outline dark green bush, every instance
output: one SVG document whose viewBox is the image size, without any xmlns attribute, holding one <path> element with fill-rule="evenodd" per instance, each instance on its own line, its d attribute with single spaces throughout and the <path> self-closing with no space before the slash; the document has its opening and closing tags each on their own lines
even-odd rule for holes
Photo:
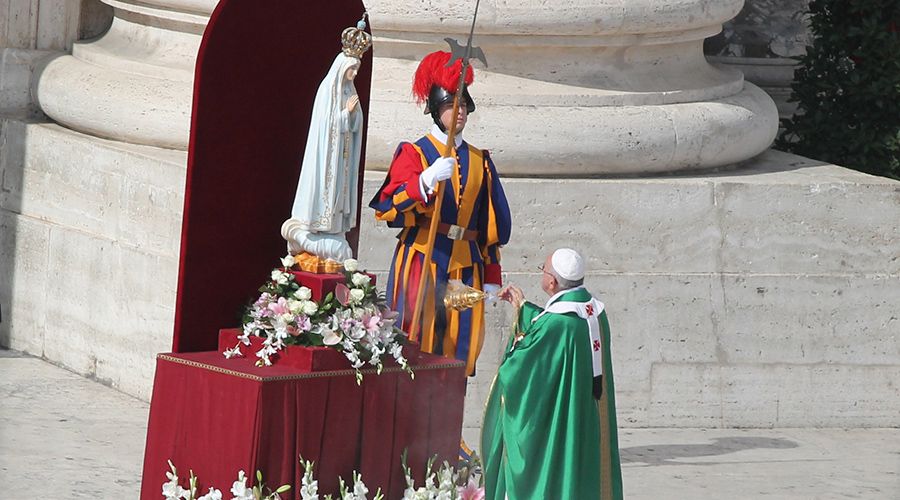
<svg viewBox="0 0 900 500">
<path fill-rule="evenodd" d="M 798 154 L 874 174 L 900 178 L 900 32 L 900 0 L 812 0 L 809 5 L 813 41 L 805 56 L 799 57 L 800 65 L 796 71 L 791 100 L 798 103 L 797 113 L 784 123 L 786 131 L 779 141 L 778 147 Z"/>
</svg>

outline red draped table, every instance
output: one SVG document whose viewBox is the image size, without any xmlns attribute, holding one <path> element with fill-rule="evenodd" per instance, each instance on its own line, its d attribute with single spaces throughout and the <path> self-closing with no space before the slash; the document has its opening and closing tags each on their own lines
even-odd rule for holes
<svg viewBox="0 0 900 500">
<path fill-rule="evenodd" d="M 301 368 L 281 365 L 255 367 L 252 351 L 247 358 L 225 359 L 219 351 L 202 352 L 158 355 L 143 470 L 142 499 L 161 499 L 161 486 L 166 480 L 167 460 L 173 461 L 185 487 L 190 469 L 198 478 L 203 493 L 212 485 L 227 494 L 241 469 L 255 482 L 255 470 L 260 470 L 267 485 L 274 488 L 287 483 L 293 487 L 283 498 L 297 498 L 303 471 L 297 458 L 313 460 L 321 494 L 338 492 L 338 475 L 350 482 L 353 469 L 361 472 L 372 493 L 380 486 L 388 499 L 400 498 L 405 487 L 400 456 L 408 449 L 408 461 L 420 485 L 425 464 L 432 455 L 455 464 L 462 426 L 466 371 L 462 362 L 418 352 L 410 355 L 415 378 L 396 366 L 387 366 L 379 376 L 367 368 L 361 385 L 357 385 L 354 369 L 338 369 L 334 351 L 320 357 L 326 361 Z"/>
</svg>

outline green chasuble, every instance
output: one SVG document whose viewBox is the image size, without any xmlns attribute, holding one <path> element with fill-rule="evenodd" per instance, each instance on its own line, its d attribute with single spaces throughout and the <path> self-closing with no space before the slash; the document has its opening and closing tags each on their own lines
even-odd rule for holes
<svg viewBox="0 0 900 500">
<path fill-rule="evenodd" d="M 522 333 L 512 339 L 494 381 L 485 411 L 482 434 L 482 447 L 486 500 L 622 500 L 622 483 L 618 447 L 612 367 L 609 344 L 610 336 L 608 322 L 602 306 L 585 308 L 593 299 L 584 288 L 577 288 L 555 295 L 548 304 L 548 312 L 527 301 L 520 309 L 517 330 Z M 599 313 L 599 345 L 591 339 L 589 322 L 576 312 L 556 313 L 551 310 L 577 305 L 592 316 Z M 594 372 L 592 347 L 600 347 L 603 391 L 599 402 L 594 396 L 592 388 Z"/>
</svg>

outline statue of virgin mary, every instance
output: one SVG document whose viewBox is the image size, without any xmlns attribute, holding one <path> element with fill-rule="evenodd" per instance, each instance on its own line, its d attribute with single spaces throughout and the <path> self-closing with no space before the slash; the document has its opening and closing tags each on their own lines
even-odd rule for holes
<svg viewBox="0 0 900 500">
<path fill-rule="evenodd" d="M 298 184 L 290 218 L 283 223 L 281 232 L 288 244 L 288 250 L 291 255 L 307 252 L 321 258 L 341 262 L 352 257 L 352 251 L 344 234 L 355 226 L 358 209 L 357 197 L 363 116 L 354 84 L 361 57 L 371 44 L 371 37 L 364 31 L 365 21 L 361 19 L 356 28 L 347 28 L 342 35 L 343 50 L 335 58 L 328 73 L 319 86 L 316 96 Z"/>
</svg>

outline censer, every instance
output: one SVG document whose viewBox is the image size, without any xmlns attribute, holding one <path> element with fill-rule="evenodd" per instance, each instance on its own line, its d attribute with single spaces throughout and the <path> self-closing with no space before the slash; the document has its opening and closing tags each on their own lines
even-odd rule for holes
<svg viewBox="0 0 900 500">
<path fill-rule="evenodd" d="M 443 301 L 446 308 L 460 311 L 471 308 L 488 297 L 487 293 L 464 284 L 459 280 L 449 280 Z"/>
</svg>

